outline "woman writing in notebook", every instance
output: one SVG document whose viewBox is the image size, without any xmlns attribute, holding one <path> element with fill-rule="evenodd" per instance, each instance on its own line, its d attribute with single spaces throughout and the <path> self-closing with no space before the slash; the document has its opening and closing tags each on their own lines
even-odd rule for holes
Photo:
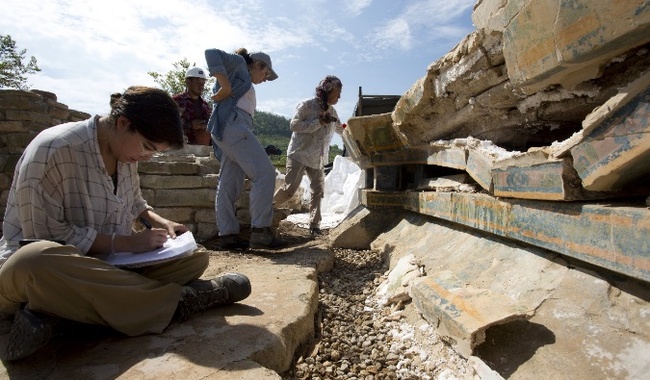
<svg viewBox="0 0 650 380">
<path fill-rule="evenodd" d="M 124 93 L 111 95 L 110 114 L 49 128 L 38 134 L 25 150 L 16 167 L 3 223 L 3 235 L 0 241 L 0 313 L 15 313 L 13 325 L 4 347 L 0 347 L 0 359 L 15 360 L 29 355 L 45 345 L 62 319 L 84 323 L 106 325 L 128 335 L 159 333 L 172 321 L 184 321 L 191 314 L 217 305 L 237 302 L 250 294 L 250 283 L 244 275 L 231 273 L 209 280 L 198 280 L 208 265 L 208 252 L 196 249 L 191 255 L 173 261 L 131 270 L 117 268 L 102 260 L 108 254 L 121 251 L 145 252 L 162 246 L 168 235 L 173 238 L 187 231 L 187 227 L 156 214 L 142 197 L 136 162 L 149 159 L 155 153 L 183 146 L 183 135 L 178 108 L 170 96 L 162 90 L 145 87 L 130 87 Z M 150 223 L 152 228 L 132 234 L 133 223 L 138 217 Z"/>
</svg>

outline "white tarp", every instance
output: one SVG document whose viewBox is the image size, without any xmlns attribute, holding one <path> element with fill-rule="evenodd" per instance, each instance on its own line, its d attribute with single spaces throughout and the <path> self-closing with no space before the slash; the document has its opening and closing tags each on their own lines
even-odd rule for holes
<svg viewBox="0 0 650 380">
<path fill-rule="evenodd" d="M 336 156 L 334 160 L 332 170 L 325 176 L 324 197 L 321 204 L 322 210 L 322 219 L 320 229 L 329 229 L 338 225 L 359 203 L 358 189 L 362 188 L 365 182 L 365 172 L 347 157 Z M 309 228 L 309 213 L 299 213 L 288 215 L 287 220 L 303 228 Z M 300 185 L 304 190 L 303 204 L 308 205 L 310 197 L 309 180 L 307 176 L 304 176 Z"/>
</svg>

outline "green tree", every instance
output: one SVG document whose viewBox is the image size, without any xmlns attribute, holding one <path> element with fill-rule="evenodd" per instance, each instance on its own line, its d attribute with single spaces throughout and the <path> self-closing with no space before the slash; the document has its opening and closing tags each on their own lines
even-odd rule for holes
<svg viewBox="0 0 650 380">
<path fill-rule="evenodd" d="M 164 74 L 162 74 L 155 72 L 148 72 L 148 73 L 160 87 L 162 89 L 171 95 L 174 95 L 185 91 L 185 73 L 189 67 L 196 66 L 195 62 L 191 64 L 185 57 L 179 61 L 172 64 L 174 68 Z M 210 97 L 211 88 L 215 78 L 209 78 L 206 83 L 202 97 L 211 105 L 212 101 Z"/>
<path fill-rule="evenodd" d="M 24 90 L 28 89 L 26 74 L 32 74 L 41 71 L 37 64 L 36 58 L 32 56 L 27 63 L 22 62 L 25 58 L 26 50 L 17 51 L 15 42 L 10 35 L 0 35 L 0 87 L 12 88 Z"/>
</svg>

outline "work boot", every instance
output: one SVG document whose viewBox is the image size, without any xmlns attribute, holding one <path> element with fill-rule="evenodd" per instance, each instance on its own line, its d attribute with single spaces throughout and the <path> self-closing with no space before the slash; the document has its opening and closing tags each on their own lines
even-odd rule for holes
<svg viewBox="0 0 650 380">
<path fill-rule="evenodd" d="M 207 310 L 220 305 L 225 305 L 240 301 L 246 298 L 251 292 L 251 286 L 250 281 L 245 275 L 237 273 L 228 273 L 210 280 L 197 279 L 192 281 L 183 287 L 178 305 L 175 314 L 175 319 L 180 322 L 187 320 L 190 315 Z"/>
<path fill-rule="evenodd" d="M 248 249 L 249 243 L 239 238 L 238 234 L 231 234 L 227 235 L 219 236 L 219 240 L 217 244 L 217 247 L 222 250 L 231 250 L 242 251 Z"/>
<path fill-rule="evenodd" d="M 312 237 L 317 237 L 323 234 L 322 230 L 319 229 L 321 228 L 315 227 L 310 227 L 309 232 Z"/>
<path fill-rule="evenodd" d="M 1 360 L 12 361 L 24 358 L 34 353 L 46 345 L 54 335 L 54 330 L 61 320 L 60 318 L 50 316 L 35 312 L 25 309 L 21 309 L 15 314 L 13 323 L 7 338 L 7 342 L 1 354 Z"/>
<path fill-rule="evenodd" d="M 275 236 L 273 232 L 270 227 L 257 228 L 252 228 L 252 232 L 249 244 L 249 248 L 274 249 L 281 248 L 287 245 L 287 242 Z"/>
<path fill-rule="evenodd" d="M 245 275 L 238 273 L 227 273 L 212 280 L 214 282 L 226 288 L 228 292 L 228 296 L 225 302 L 227 304 L 235 303 L 243 300 L 251 294 L 251 284 L 249 279 Z"/>
</svg>

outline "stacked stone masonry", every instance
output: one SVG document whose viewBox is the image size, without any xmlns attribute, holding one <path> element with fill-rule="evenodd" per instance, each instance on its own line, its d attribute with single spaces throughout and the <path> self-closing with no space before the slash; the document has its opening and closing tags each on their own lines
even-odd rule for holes
<svg viewBox="0 0 650 380">
<path fill-rule="evenodd" d="M 558 303 L 578 304 L 595 298 L 580 291 L 593 291 L 599 275 L 583 276 L 591 271 L 638 284 L 646 295 L 650 278 L 650 11 L 647 1 L 529 0 L 477 0 L 472 19 L 477 28 L 444 56 L 429 65 L 424 75 L 400 98 L 392 112 L 351 118 L 342 138 L 356 163 L 366 171 L 366 188 L 361 190 L 361 201 L 368 211 L 351 216 L 352 221 L 364 226 L 380 223 L 387 211 L 406 213 L 401 221 L 371 241 L 371 247 L 382 251 L 395 269 L 402 260 L 419 263 L 426 274 L 410 283 L 409 294 L 418 310 L 464 357 L 473 355 L 492 327 L 506 327 L 514 321 L 533 321 L 559 334 L 580 330 L 556 314 L 551 317 L 542 310 L 555 295 L 540 303 L 522 301 L 557 282 L 548 275 L 576 268 L 577 300 L 571 300 L 572 292 L 558 293 Z M 546 377 L 575 377 L 592 371 L 590 378 L 622 378 L 620 373 L 612 375 L 613 362 L 593 360 L 589 352 L 604 353 L 615 362 L 636 338 L 647 344 L 647 318 L 641 317 L 639 328 L 630 335 L 616 331 L 615 338 L 596 343 L 597 351 L 572 346 L 562 354 L 562 338 L 540 362 Z M 647 378 L 648 349 L 641 348 L 633 364 L 623 364 L 616 369 L 630 378 Z M 560 365 L 559 375 L 549 375 L 550 363 L 565 355 L 574 363 L 587 364 L 591 369 Z M 593 327 L 591 316 L 608 314 L 614 305 L 605 303 L 585 319 L 570 317 L 573 322 Z M 342 232 L 335 244 L 362 237 L 350 221 L 351 230 Z M 608 328 L 611 318 L 598 322 L 597 337 Z M 516 347 L 531 337 L 515 335 Z M 628 310 L 623 315 L 634 318 L 636 311 Z M 580 347 L 592 338 L 578 338 Z M 616 283 L 612 294 L 623 294 Z M 647 309 L 647 297 L 637 301 Z M 619 347 L 607 345 L 615 340 Z"/>
<path fill-rule="evenodd" d="M 650 188 L 650 8 L 644 0 L 621 2 L 573 0 L 479 0 L 474 7 L 473 20 L 478 29 L 466 36 L 455 48 L 429 66 L 424 76 L 402 95 L 392 112 L 351 118 L 342 138 L 355 161 L 367 171 L 367 188 L 362 191 L 366 207 L 395 207 L 441 218 L 550 250 L 641 279 L 650 280 L 650 216 L 647 205 Z"/>
</svg>

